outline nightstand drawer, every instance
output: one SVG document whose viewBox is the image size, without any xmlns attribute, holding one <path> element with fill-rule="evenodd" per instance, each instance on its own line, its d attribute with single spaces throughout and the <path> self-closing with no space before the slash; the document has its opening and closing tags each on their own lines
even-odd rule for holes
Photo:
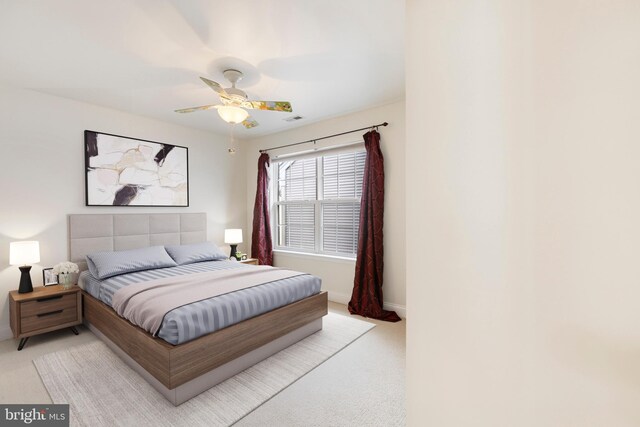
<svg viewBox="0 0 640 427">
<path fill-rule="evenodd" d="M 69 294 L 50 296 L 22 303 L 20 309 L 20 317 L 25 318 L 35 316 L 39 314 L 43 314 L 52 312 L 72 307 L 75 309 L 77 302 L 77 297 L 76 293 L 71 293 Z"/>
<path fill-rule="evenodd" d="M 71 307 L 62 309 L 58 309 L 47 312 L 40 313 L 33 316 L 23 318 L 21 322 L 21 332 L 25 333 L 67 323 L 76 321 L 78 314 L 75 304 Z"/>
</svg>

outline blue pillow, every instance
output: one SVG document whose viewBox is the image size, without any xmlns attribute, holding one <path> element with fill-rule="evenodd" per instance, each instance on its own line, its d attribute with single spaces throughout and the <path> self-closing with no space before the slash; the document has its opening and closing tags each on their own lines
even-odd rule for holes
<svg viewBox="0 0 640 427">
<path fill-rule="evenodd" d="M 168 255 L 164 247 L 158 246 L 148 247 L 123 251 L 98 252 L 86 255 L 89 272 L 96 278 L 102 280 L 114 276 L 127 273 L 152 269 L 177 266 L 176 262 Z"/>
<path fill-rule="evenodd" d="M 228 256 L 219 249 L 214 243 L 208 242 L 194 244 L 173 246 L 166 246 L 165 248 L 168 253 L 178 265 L 182 265 L 206 261 L 221 260 L 228 259 Z"/>
</svg>

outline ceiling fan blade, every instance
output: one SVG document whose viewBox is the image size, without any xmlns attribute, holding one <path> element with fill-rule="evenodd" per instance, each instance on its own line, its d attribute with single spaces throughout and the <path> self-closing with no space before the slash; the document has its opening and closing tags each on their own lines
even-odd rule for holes
<svg viewBox="0 0 640 427">
<path fill-rule="evenodd" d="M 246 101 L 242 103 L 242 107 L 250 109 L 254 109 L 275 111 L 288 112 L 292 112 L 291 102 L 281 101 Z"/>
<path fill-rule="evenodd" d="M 250 129 L 255 127 L 259 125 L 257 121 L 253 120 L 251 117 L 247 117 L 242 123 L 242 124 L 246 129 Z"/>
<path fill-rule="evenodd" d="M 175 110 L 175 112 L 180 113 L 189 113 L 197 111 L 213 109 L 213 108 L 217 108 L 220 106 L 218 105 L 204 105 L 206 106 L 193 107 Z"/>
<path fill-rule="evenodd" d="M 203 77 L 200 77 L 201 80 L 222 97 L 229 99 L 230 97 L 222 86 L 216 82 L 213 81 Z"/>
</svg>

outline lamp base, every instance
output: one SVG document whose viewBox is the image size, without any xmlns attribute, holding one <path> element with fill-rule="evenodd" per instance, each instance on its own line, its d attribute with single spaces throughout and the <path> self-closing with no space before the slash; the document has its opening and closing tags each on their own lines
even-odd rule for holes
<svg viewBox="0 0 640 427">
<path fill-rule="evenodd" d="M 32 280 L 31 282 L 30 272 L 31 266 L 20 266 L 19 269 L 21 271 L 21 275 L 18 293 L 28 293 L 33 291 Z"/>
<path fill-rule="evenodd" d="M 237 248 L 237 244 L 232 244 L 230 245 L 231 249 L 230 254 L 230 258 L 232 258 L 236 259 Z"/>
</svg>

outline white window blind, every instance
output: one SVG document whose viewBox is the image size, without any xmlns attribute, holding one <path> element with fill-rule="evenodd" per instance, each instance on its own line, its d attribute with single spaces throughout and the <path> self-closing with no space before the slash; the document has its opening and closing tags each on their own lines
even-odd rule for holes
<svg viewBox="0 0 640 427">
<path fill-rule="evenodd" d="M 361 193 L 366 153 L 361 151 L 333 154 L 312 158 L 274 162 L 275 180 L 274 226 L 276 248 L 316 253 L 354 257 L 357 249 Z"/>
<path fill-rule="evenodd" d="M 323 236 L 322 246 L 323 252 L 330 253 L 355 254 L 357 249 L 360 206 L 360 202 L 350 202 L 346 203 L 332 202 L 326 202 L 322 204 L 323 226 Z"/>
</svg>

